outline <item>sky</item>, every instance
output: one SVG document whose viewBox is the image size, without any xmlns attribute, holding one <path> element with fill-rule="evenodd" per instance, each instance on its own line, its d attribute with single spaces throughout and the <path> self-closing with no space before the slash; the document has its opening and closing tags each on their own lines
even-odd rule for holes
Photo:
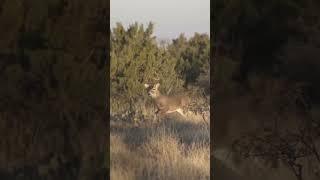
<svg viewBox="0 0 320 180">
<path fill-rule="evenodd" d="M 170 39 L 175 38 L 179 36 L 179 34 L 184 33 L 188 37 L 192 36 L 196 32 L 202 33 L 206 33 L 210 34 L 210 0 L 110 0 L 110 25 L 112 29 L 115 26 L 116 22 L 121 22 L 126 28 L 129 24 L 133 24 L 135 22 L 142 23 L 146 25 L 151 21 L 155 24 L 154 30 L 154 34 L 157 38 L 162 39 Z"/>
</svg>

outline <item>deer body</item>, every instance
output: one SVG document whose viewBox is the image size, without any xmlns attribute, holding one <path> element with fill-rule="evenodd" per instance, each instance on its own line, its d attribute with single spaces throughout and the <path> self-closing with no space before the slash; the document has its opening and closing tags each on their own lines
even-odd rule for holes
<svg viewBox="0 0 320 180">
<path fill-rule="evenodd" d="M 152 97 L 156 105 L 157 109 L 158 109 L 156 113 L 162 115 L 170 113 L 177 112 L 183 116 L 185 117 L 183 110 L 188 106 L 189 98 L 188 98 L 184 96 L 166 96 L 161 94 L 158 88 L 159 88 L 160 84 L 158 83 L 154 85 L 145 84 L 145 88 L 147 89 L 148 93 L 149 96 Z"/>
</svg>

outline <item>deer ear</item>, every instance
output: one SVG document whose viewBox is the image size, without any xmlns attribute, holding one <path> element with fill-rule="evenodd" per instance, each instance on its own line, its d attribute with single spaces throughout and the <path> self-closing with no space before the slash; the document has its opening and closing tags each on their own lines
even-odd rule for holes
<svg viewBox="0 0 320 180">
<path fill-rule="evenodd" d="M 148 84 L 144 84 L 144 87 L 147 88 L 151 85 Z"/>
<path fill-rule="evenodd" d="M 160 83 L 157 83 L 155 86 L 156 89 L 158 89 L 160 85 Z"/>
</svg>

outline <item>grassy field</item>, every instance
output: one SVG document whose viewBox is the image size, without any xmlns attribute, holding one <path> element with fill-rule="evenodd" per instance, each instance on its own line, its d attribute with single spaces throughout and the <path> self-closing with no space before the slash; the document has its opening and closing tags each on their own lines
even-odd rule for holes
<svg viewBox="0 0 320 180">
<path fill-rule="evenodd" d="M 123 180 L 164 179 L 169 180 L 184 179 L 193 180 L 191 179 L 201 180 L 210 178 L 210 134 L 209 117 L 206 117 L 206 123 L 201 115 L 190 114 L 187 115 L 187 119 L 183 119 L 176 114 L 172 114 L 156 123 L 151 121 L 136 125 L 127 121 L 121 121 L 114 118 L 111 121 L 111 174 L 111 180 Z"/>
</svg>

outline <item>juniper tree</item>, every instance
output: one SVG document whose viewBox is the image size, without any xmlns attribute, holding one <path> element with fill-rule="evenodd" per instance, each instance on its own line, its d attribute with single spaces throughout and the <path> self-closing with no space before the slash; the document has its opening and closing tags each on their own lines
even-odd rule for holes
<svg viewBox="0 0 320 180">
<path fill-rule="evenodd" d="M 111 35 L 111 69 L 110 73 L 111 81 L 111 99 L 114 98 L 118 100 L 113 103 L 121 103 L 123 107 L 127 107 L 124 104 L 130 105 L 140 99 L 146 96 L 143 84 L 146 83 L 160 81 L 162 89 L 165 91 L 169 91 L 170 89 L 178 89 L 181 87 L 182 81 L 177 75 L 175 71 L 176 59 L 163 48 L 159 47 L 153 34 L 154 25 L 150 22 L 146 28 L 141 24 L 135 23 L 126 28 L 121 23 L 117 23 L 115 28 L 113 28 Z"/>
<path fill-rule="evenodd" d="M 186 87 L 190 83 L 195 83 L 200 74 L 209 68 L 210 50 L 210 42 L 208 34 L 203 34 L 195 33 L 189 40 L 182 34 L 176 39 L 174 39 L 172 44 L 169 47 L 169 52 L 177 59 L 177 63 L 175 68 L 178 75 L 184 79 Z"/>
</svg>

